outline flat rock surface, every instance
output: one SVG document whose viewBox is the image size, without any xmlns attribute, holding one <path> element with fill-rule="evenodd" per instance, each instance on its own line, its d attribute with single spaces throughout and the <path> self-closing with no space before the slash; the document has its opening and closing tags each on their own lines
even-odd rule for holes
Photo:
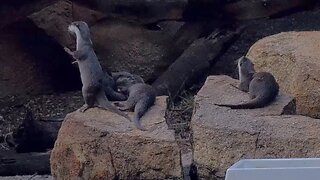
<svg viewBox="0 0 320 180">
<path fill-rule="evenodd" d="M 53 176 L 59 179 L 74 179 L 72 178 L 99 179 L 103 178 L 110 179 L 118 178 L 121 179 L 135 178 L 146 179 L 152 179 L 155 177 L 162 179 L 181 178 L 180 152 L 175 140 L 173 131 L 168 129 L 164 116 L 166 108 L 166 97 L 158 97 L 156 103 L 141 119 L 142 125 L 148 129 L 146 132 L 138 130 L 134 127 L 133 123 L 118 115 L 113 113 L 95 108 L 89 110 L 84 113 L 76 112 L 68 114 L 59 132 L 58 138 L 51 156 L 51 168 Z"/>
<path fill-rule="evenodd" d="M 0 175 L 0 179 L 3 180 L 54 180 L 54 178 L 52 176 L 48 175 L 27 175 L 23 176 L 3 176 L 1 177 Z"/>
<path fill-rule="evenodd" d="M 280 93 L 275 102 L 264 108 L 249 110 L 233 110 L 229 108 L 216 106 L 215 103 L 240 103 L 249 99 L 248 95 L 230 84 L 237 85 L 238 81 L 226 76 L 209 76 L 205 84 L 199 92 L 195 99 L 195 105 L 194 114 L 191 123 L 193 133 L 194 157 L 194 163 L 197 165 L 200 178 L 219 179 L 224 177 L 226 169 L 239 160 L 247 158 L 267 158 L 316 157 L 320 157 L 320 134 L 318 130 L 320 126 L 319 120 L 297 115 L 282 115 L 294 112 L 295 104 L 293 99 Z"/>
<path fill-rule="evenodd" d="M 301 32 L 285 32 L 264 38 L 255 43 L 250 49 L 247 56 L 250 57 L 255 65 L 256 71 L 265 71 L 270 72 L 274 75 L 283 91 L 291 96 L 296 98 L 297 108 L 297 113 L 317 118 L 320 118 L 320 74 L 320 53 L 319 49 L 320 45 L 320 31 L 305 31 Z"/>
</svg>

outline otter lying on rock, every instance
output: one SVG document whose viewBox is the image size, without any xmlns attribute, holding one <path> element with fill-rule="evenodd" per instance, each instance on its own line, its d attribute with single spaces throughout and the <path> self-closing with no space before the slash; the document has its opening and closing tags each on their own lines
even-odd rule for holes
<svg viewBox="0 0 320 180">
<path fill-rule="evenodd" d="M 112 73 L 112 77 L 113 77 L 116 84 L 117 89 L 122 93 L 128 95 L 128 99 L 125 101 L 118 102 L 114 103 L 117 107 L 118 105 L 120 110 L 129 110 L 134 108 L 134 115 L 133 120 L 135 124 L 136 127 L 141 130 L 145 131 L 146 129 L 142 127 L 141 122 L 140 124 L 140 119 L 155 102 L 156 98 L 156 93 L 152 86 L 149 85 L 144 83 L 143 79 L 139 76 L 125 72 L 115 72 L 117 73 Z"/>
<path fill-rule="evenodd" d="M 234 105 L 230 104 L 214 104 L 216 105 L 225 107 L 229 107 L 232 109 L 248 109 L 261 108 L 266 106 L 274 101 L 279 92 L 279 86 L 274 77 L 271 73 L 265 72 L 255 72 L 253 63 L 246 57 L 242 57 L 238 60 L 239 76 L 240 81 L 239 88 L 241 91 L 248 92 L 251 100 L 245 103 L 241 104 Z"/>
</svg>

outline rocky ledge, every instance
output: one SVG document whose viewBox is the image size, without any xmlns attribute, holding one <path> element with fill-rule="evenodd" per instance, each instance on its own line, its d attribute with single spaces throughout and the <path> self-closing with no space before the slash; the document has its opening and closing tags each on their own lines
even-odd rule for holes
<svg viewBox="0 0 320 180">
<path fill-rule="evenodd" d="M 288 115 L 295 112 L 295 104 L 294 99 L 280 93 L 275 102 L 264 108 L 249 110 L 233 110 L 229 108 L 216 106 L 215 103 L 240 103 L 249 99 L 248 95 L 233 86 L 238 84 L 238 80 L 233 79 L 227 76 L 209 76 L 205 84 L 198 93 L 195 99 L 195 107 L 191 125 L 193 133 L 194 158 L 194 162 L 198 169 L 198 174 L 200 178 L 209 179 L 223 179 L 226 169 L 238 160 L 248 158 L 281 158 L 304 157 L 320 157 L 320 120 L 298 115 Z"/>
<path fill-rule="evenodd" d="M 138 130 L 134 127 L 133 123 L 118 115 L 107 111 L 96 108 L 90 109 L 84 113 L 74 112 L 67 115 L 63 123 L 53 150 L 51 156 L 51 171 L 53 176 L 58 179 L 74 179 L 78 178 L 91 179 L 154 179 L 155 177 L 161 179 L 180 179 L 182 175 L 180 160 L 180 151 L 178 145 L 176 144 L 173 131 L 168 129 L 165 119 L 166 103 L 166 97 L 158 97 L 155 105 L 146 113 L 142 119 L 142 125 L 148 129 L 148 131 L 142 131 Z"/>
</svg>

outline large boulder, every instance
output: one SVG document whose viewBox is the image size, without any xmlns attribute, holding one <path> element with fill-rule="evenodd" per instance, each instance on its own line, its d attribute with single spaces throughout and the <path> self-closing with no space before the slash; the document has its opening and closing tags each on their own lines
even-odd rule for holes
<svg viewBox="0 0 320 180">
<path fill-rule="evenodd" d="M 0 178 L 3 180 L 31 180 L 29 179 L 38 180 L 53 180 L 55 179 L 51 176 L 47 175 L 30 175 L 20 176 L 16 175 L 18 176 L 4 176 Z"/>
<path fill-rule="evenodd" d="M 270 72 L 274 75 L 283 91 L 288 94 L 296 98 L 297 106 L 297 113 L 313 117 L 320 118 L 320 70 L 320 53 L 319 49 L 320 43 L 320 32 L 286 32 L 267 37 L 256 42 L 249 50 L 248 55 L 253 61 L 257 71 L 266 71 Z"/>
<path fill-rule="evenodd" d="M 47 34 L 55 38 L 58 42 L 64 46 L 71 46 L 73 41 L 69 34 L 67 29 L 68 25 L 72 22 L 72 4 L 67 2 L 68 1 L 58 1 L 58 2 L 30 15 L 29 18 L 32 19 L 37 26 L 45 30 Z"/>
<path fill-rule="evenodd" d="M 294 9 L 300 8 L 311 4 L 315 2 L 314 0 L 267 0 L 269 1 L 263 0 L 236 0 L 236 1 L 226 5 L 226 11 L 231 14 L 234 18 L 239 19 L 249 19 L 262 18 L 269 17 L 275 15 Z"/>
<path fill-rule="evenodd" d="M 33 1 L 15 0 L 3 0 L 2 2 L 1 0 L 0 13 L 1 20 L 0 24 L 0 28 L 19 20 L 19 19 L 23 18 L 32 13 L 40 10 L 52 3 L 52 0 L 41 0 Z"/>
<path fill-rule="evenodd" d="M 220 107 L 213 104 L 218 103 L 238 103 L 243 102 L 249 99 L 248 95 L 233 86 L 238 84 L 239 81 L 226 76 L 210 76 L 195 98 L 195 108 L 191 123 L 193 134 L 194 162 L 198 169 L 199 177 L 206 179 L 222 179 L 225 174 L 226 169 L 239 160 L 246 158 L 282 158 L 305 157 L 320 157 L 320 131 L 319 133 L 320 124 L 319 120 L 297 115 L 284 115 L 294 113 L 295 108 L 293 99 L 281 93 L 272 104 L 264 108 L 248 110 L 234 110 L 224 107 Z"/>
<path fill-rule="evenodd" d="M 166 179 L 175 178 L 180 179 L 182 175 L 182 171 L 180 163 L 180 151 L 175 141 L 174 132 L 168 128 L 164 118 L 166 109 L 166 97 L 158 97 L 156 103 L 141 119 L 142 125 L 146 127 L 149 131 L 141 131 L 136 129 L 133 124 L 126 119 L 116 114 L 95 108 L 89 110 L 84 113 L 76 112 L 69 114 L 65 119 L 59 132 L 58 138 L 51 155 L 51 168 L 53 176 L 58 179 L 75 179 L 79 178 L 84 179 L 153 179 L 156 177 L 160 179 Z"/>
<path fill-rule="evenodd" d="M 162 63 L 168 58 L 169 49 L 173 48 L 173 41 L 170 35 L 166 34 L 161 31 L 155 31 L 149 30 L 144 27 L 143 26 L 123 21 L 108 19 L 91 27 L 92 38 L 95 50 L 103 68 L 115 71 L 129 71 L 135 74 L 142 76 L 145 80 L 149 80 Z"/>
<path fill-rule="evenodd" d="M 68 25 L 73 21 L 79 20 L 87 22 L 90 27 L 92 39 L 95 51 L 99 59 L 104 70 L 115 71 L 128 71 L 140 75 L 147 81 L 155 78 L 156 71 L 161 73 L 164 71 L 163 67 L 167 67 L 176 57 L 180 55 L 180 50 L 176 50 L 173 37 L 180 28 L 182 23 L 175 24 L 166 22 L 159 23 L 156 28 L 160 26 L 161 30 L 150 30 L 148 27 L 116 18 L 109 18 L 103 13 L 90 9 L 85 6 L 75 3 L 61 0 L 43 9 L 28 16 L 37 26 L 45 31 L 50 36 L 57 40 L 61 46 L 65 46 L 75 50 L 75 39 L 68 31 Z"/>
<path fill-rule="evenodd" d="M 59 1 L 48 6 L 48 3 L 36 3 L 34 9 L 28 6 L 25 12 L 19 18 L 1 28 L 0 33 L 0 51 L 1 55 L 0 60 L 0 96 L 30 94 L 49 93 L 55 91 L 73 90 L 79 88 L 81 84 L 78 71 L 76 67 L 71 65 L 72 58 L 63 51 L 63 46 L 72 46 L 76 43 L 67 31 L 67 27 L 70 22 L 74 20 L 83 20 L 91 24 L 103 17 L 103 14 L 67 1 Z M 27 12 L 31 13 L 32 11 L 40 8 L 41 6 L 43 9 L 33 13 L 26 18 Z M 43 8 L 45 5 L 48 7 Z"/>
<path fill-rule="evenodd" d="M 45 76 L 39 79 L 38 76 L 41 67 L 37 68 L 35 58 L 30 54 L 25 52 L 25 50 L 21 42 L 21 36 L 24 30 L 25 31 L 36 28 L 31 22 L 21 22 L 8 26 L 2 29 L 0 35 L 0 54 L 1 52 L 0 61 L 0 97 L 3 97 L 7 95 L 22 94 L 32 92 L 37 92 L 46 91 L 50 88 L 50 84 L 45 82 L 51 81 Z M 20 26 L 19 28 L 16 26 Z"/>
<path fill-rule="evenodd" d="M 294 13 L 290 15 L 279 18 L 266 18 L 241 22 L 240 25 L 245 27 L 242 32 L 233 44 L 227 49 L 225 53 L 220 56 L 216 61 L 217 61 L 211 69 L 211 74 L 226 74 L 236 78 L 238 73 L 237 68 L 237 63 L 235 62 L 239 57 L 243 56 L 247 53 L 251 46 L 259 40 L 265 37 L 283 32 L 294 31 L 320 31 L 319 15 L 320 17 L 320 9 L 318 8 L 312 11 L 305 11 Z"/>
<path fill-rule="evenodd" d="M 68 31 L 68 25 L 73 21 L 77 21 L 79 20 L 87 22 L 89 25 L 93 24 L 100 19 L 104 17 L 103 14 L 71 2 L 61 0 L 43 9 L 28 16 L 29 18 L 33 20 L 36 25 L 41 28 L 49 35 L 53 37 L 63 46 L 71 47 L 75 45 L 75 41 Z"/>
<path fill-rule="evenodd" d="M 120 0 L 122 1 L 116 0 L 77 0 L 77 1 L 86 3 L 99 10 L 109 15 L 120 17 L 127 19 L 138 21 L 142 23 L 150 23 L 166 19 L 182 19 L 183 15 L 185 9 L 188 4 L 188 0 L 160 0 L 162 1 L 156 0 Z"/>
<path fill-rule="evenodd" d="M 39 28 L 29 19 L 23 19 L 5 27 L 0 30 L 0 97 L 11 95 L 36 94 L 41 93 L 48 93 L 55 91 L 71 90 L 80 84 L 80 79 L 76 69 L 72 67 L 70 57 L 66 54 L 61 46 L 51 37 L 46 34 L 43 30 Z"/>
</svg>

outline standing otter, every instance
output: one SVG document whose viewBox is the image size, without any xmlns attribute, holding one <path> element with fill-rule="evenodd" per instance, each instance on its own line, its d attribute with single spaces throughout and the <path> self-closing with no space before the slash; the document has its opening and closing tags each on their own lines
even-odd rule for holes
<svg viewBox="0 0 320 180">
<path fill-rule="evenodd" d="M 143 79 L 139 76 L 135 75 L 125 72 L 120 72 L 116 73 L 112 73 L 112 75 L 116 83 L 116 85 L 119 91 L 129 96 L 127 100 L 126 101 L 118 102 L 114 103 L 119 107 L 120 110 L 129 110 L 134 108 L 134 115 L 133 120 L 137 128 L 144 131 L 147 130 L 140 124 L 140 119 L 155 102 L 156 98 L 156 93 L 152 86 L 149 85 L 144 83 Z"/>
<path fill-rule="evenodd" d="M 230 104 L 214 104 L 220 106 L 229 107 L 232 109 L 249 109 L 260 108 L 264 107 L 269 104 L 275 99 L 278 94 L 279 90 L 279 86 L 275 79 L 273 75 L 267 72 L 259 72 L 255 73 L 254 66 L 250 59 L 246 57 L 241 57 L 238 62 L 239 72 L 239 76 L 240 80 L 239 89 L 245 92 L 249 92 L 249 96 L 251 100 L 245 103 L 241 104 L 234 105 Z"/>
<path fill-rule="evenodd" d="M 93 45 L 91 40 L 89 27 L 85 22 L 81 21 L 77 21 L 71 23 L 68 28 L 70 32 L 76 35 L 76 51 L 72 52 L 69 48 L 65 48 L 65 51 L 69 54 L 75 59 L 78 64 L 80 72 L 81 80 L 83 85 L 82 88 L 82 92 L 85 103 L 79 110 L 81 112 L 85 112 L 86 110 L 95 106 L 112 111 L 130 120 L 130 118 L 125 114 L 112 105 L 105 95 L 105 87 L 108 86 L 110 78 L 106 78 L 105 74 L 102 69 L 97 57 L 93 49 Z"/>
</svg>

